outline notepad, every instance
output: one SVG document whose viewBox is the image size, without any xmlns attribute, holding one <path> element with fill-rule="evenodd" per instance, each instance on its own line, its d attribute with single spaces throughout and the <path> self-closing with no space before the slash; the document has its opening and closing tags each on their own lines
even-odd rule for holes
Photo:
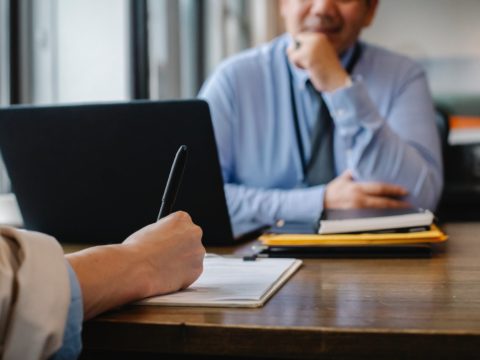
<svg viewBox="0 0 480 360">
<path fill-rule="evenodd" d="M 302 264 L 302 260 L 290 259 L 268 259 L 260 258 L 254 261 L 245 261 L 240 258 L 234 258 L 206 255 L 204 262 L 204 270 L 202 274 L 189 288 L 175 293 L 148 298 L 137 303 L 143 305 L 182 306 L 233 307 L 261 307 L 296 271 Z"/>
<path fill-rule="evenodd" d="M 427 228 L 433 223 L 434 215 L 429 210 L 419 209 L 329 209 L 324 212 L 319 224 L 318 234 L 333 234 L 376 231 L 386 230 L 403 229 Z"/>
</svg>

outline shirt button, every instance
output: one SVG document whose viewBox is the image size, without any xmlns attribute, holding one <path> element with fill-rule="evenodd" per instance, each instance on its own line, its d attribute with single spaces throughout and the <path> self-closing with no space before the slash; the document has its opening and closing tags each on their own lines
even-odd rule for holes
<svg viewBox="0 0 480 360">
<path fill-rule="evenodd" d="M 344 109 L 339 109 L 336 111 L 336 115 L 339 117 L 344 117 L 346 114 L 346 110 Z"/>
</svg>

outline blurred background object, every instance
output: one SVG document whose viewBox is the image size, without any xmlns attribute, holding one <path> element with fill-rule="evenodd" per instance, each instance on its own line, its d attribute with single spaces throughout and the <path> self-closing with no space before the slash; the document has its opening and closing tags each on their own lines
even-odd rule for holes
<svg viewBox="0 0 480 360">
<path fill-rule="evenodd" d="M 25 103 L 42 104 L 109 101 L 136 99 L 166 99 L 195 97 L 201 85 L 212 71 L 223 59 L 244 49 L 266 42 L 283 32 L 283 21 L 279 15 L 279 0 L 0 0 L 0 106 Z M 445 146 L 446 184 L 445 191 L 455 213 L 461 210 L 476 218 L 480 216 L 480 166 L 480 23 L 478 19 L 480 0 L 381 0 L 375 23 L 364 34 L 365 40 L 413 57 L 424 65 L 434 98 L 449 128 L 448 142 Z M 0 169 L 0 192 L 8 192 L 10 186 L 4 170 Z"/>
</svg>

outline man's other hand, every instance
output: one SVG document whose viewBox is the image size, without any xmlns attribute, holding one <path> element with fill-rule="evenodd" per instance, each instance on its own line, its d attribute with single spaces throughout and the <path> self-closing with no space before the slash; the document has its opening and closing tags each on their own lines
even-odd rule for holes
<svg viewBox="0 0 480 360">
<path fill-rule="evenodd" d="M 355 182 L 350 171 L 345 171 L 344 173 L 327 184 L 324 199 L 324 208 L 348 209 L 355 208 L 401 208 L 410 207 L 410 204 L 400 199 L 407 195 L 407 190 L 400 186 L 392 184 L 377 182 L 367 182 L 363 183 Z"/>
</svg>

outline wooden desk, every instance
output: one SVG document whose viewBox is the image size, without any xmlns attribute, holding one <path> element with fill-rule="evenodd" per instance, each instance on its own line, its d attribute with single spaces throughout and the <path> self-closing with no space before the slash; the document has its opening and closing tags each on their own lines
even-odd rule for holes
<svg viewBox="0 0 480 360">
<path fill-rule="evenodd" d="M 219 356 L 245 358 L 336 358 L 441 359 L 480 358 L 480 223 L 449 224 L 445 228 L 450 237 L 446 251 L 428 259 L 320 259 L 306 260 L 304 267 L 261 309 L 181 308 L 130 306 L 102 315 L 84 325 L 84 358 L 105 358 L 108 352 L 117 352 L 116 358 L 152 358 L 158 353 L 177 354 L 181 359 Z"/>
</svg>

